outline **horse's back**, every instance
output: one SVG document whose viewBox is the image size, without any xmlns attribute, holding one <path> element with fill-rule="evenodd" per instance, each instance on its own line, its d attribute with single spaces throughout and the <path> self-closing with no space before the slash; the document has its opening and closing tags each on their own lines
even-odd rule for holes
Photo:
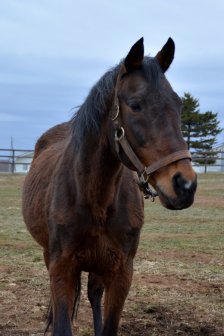
<svg viewBox="0 0 224 336">
<path fill-rule="evenodd" d="M 48 244 L 48 235 L 46 214 L 49 206 L 47 196 L 47 194 L 53 182 L 53 178 L 56 167 L 66 147 L 70 134 L 70 123 L 59 124 L 45 132 L 38 140 L 35 147 L 34 157 L 31 166 L 30 170 L 25 178 L 23 192 L 23 217 L 28 229 L 37 242 L 45 248 Z"/>
<path fill-rule="evenodd" d="M 46 131 L 38 140 L 35 146 L 34 159 L 41 153 L 52 145 L 53 145 L 66 139 L 70 133 L 70 123 L 68 122 L 64 122 L 53 127 Z"/>
</svg>

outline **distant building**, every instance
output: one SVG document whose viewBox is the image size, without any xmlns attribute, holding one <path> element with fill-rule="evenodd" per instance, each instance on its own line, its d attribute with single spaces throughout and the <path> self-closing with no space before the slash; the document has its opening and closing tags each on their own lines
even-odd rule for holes
<svg viewBox="0 0 224 336">
<path fill-rule="evenodd" d="M 6 173 L 11 172 L 11 165 L 10 161 L 5 159 L 4 161 L 4 159 L 0 159 L 0 173 Z"/>
<path fill-rule="evenodd" d="M 216 171 L 223 172 L 224 172 L 224 143 L 220 144 L 220 145 L 215 147 L 214 150 L 218 152 L 216 156 L 217 156 L 217 161 L 216 159 L 215 165 L 218 165 L 215 167 L 219 170 Z"/>
<path fill-rule="evenodd" d="M 33 157 L 34 153 L 35 152 L 31 151 L 29 152 L 25 152 L 19 155 L 16 155 L 15 158 L 15 172 L 18 173 L 27 173 L 29 171 Z"/>
<path fill-rule="evenodd" d="M 224 172 L 224 143 L 221 144 L 213 148 L 213 151 L 218 153 L 216 154 L 215 155 L 216 159 L 215 162 L 210 165 L 208 164 L 206 168 L 206 171 L 209 172 Z M 204 173 L 205 171 L 205 165 L 203 164 L 199 164 L 195 162 L 193 164 L 194 170 L 198 173 Z"/>
</svg>

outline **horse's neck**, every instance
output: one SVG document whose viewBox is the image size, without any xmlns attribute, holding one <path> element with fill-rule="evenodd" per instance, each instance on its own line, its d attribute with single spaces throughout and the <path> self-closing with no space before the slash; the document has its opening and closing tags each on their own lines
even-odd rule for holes
<svg viewBox="0 0 224 336">
<path fill-rule="evenodd" d="M 87 136 L 85 141 L 79 151 L 76 163 L 76 173 L 78 171 L 76 182 L 78 184 L 79 194 L 82 200 L 82 203 L 88 206 L 94 214 L 94 216 L 104 218 L 108 209 L 113 203 L 116 197 L 123 168 L 120 163 L 114 155 L 111 150 L 108 140 L 104 136 L 104 140 L 93 138 Z"/>
</svg>

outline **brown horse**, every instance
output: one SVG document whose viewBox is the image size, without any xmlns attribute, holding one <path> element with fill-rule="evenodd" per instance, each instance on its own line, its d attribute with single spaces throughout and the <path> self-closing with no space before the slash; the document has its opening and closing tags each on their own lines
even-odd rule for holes
<svg viewBox="0 0 224 336">
<path fill-rule="evenodd" d="M 143 37 L 133 46 L 125 59 L 117 66 L 103 75 L 90 92 L 88 96 L 71 121 L 54 127 L 45 133 L 37 142 L 32 166 L 25 180 L 23 199 L 23 216 L 28 229 L 35 240 L 43 247 L 45 263 L 49 272 L 52 304 L 50 318 L 53 336 L 72 336 L 71 320 L 77 307 L 80 291 L 80 276 L 82 271 L 89 272 L 88 295 L 93 313 L 95 336 L 116 336 L 122 309 L 131 284 L 133 268 L 133 259 L 136 253 L 144 217 L 143 210 L 143 195 L 154 197 L 156 191 L 163 206 L 170 209 L 183 209 L 189 207 L 193 202 L 196 185 L 196 176 L 191 166 L 190 155 L 183 139 L 180 127 L 181 100 L 173 90 L 164 74 L 172 62 L 174 55 L 174 43 L 171 37 L 155 57 L 144 57 Z M 104 291 L 104 320 L 101 313 L 101 299 Z M 151 189 L 149 183 L 154 187 L 155 191 Z"/>
</svg>

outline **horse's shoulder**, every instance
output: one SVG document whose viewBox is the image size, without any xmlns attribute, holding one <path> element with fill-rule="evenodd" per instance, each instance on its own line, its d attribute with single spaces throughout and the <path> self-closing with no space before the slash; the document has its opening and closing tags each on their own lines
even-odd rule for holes
<svg viewBox="0 0 224 336">
<path fill-rule="evenodd" d="M 71 129 L 71 127 L 70 122 L 66 122 L 59 124 L 47 130 L 38 140 L 35 146 L 35 150 L 34 157 L 35 159 L 41 153 L 52 145 L 54 145 L 65 140 L 69 137 Z"/>
<path fill-rule="evenodd" d="M 139 180 L 136 172 L 132 171 L 125 167 L 124 168 L 123 173 L 121 179 L 121 184 L 119 194 L 119 200 L 118 202 L 121 214 L 119 215 L 123 216 L 124 211 L 124 207 L 128 209 L 130 216 L 132 220 L 136 219 L 138 223 L 139 219 L 142 226 L 143 218 L 144 204 L 142 192 L 141 192 L 138 184 Z"/>
<path fill-rule="evenodd" d="M 138 187 L 139 180 L 136 172 L 133 171 L 129 169 L 124 166 L 123 173 L 121 177 L 121 188 L 122 196 L 123 198 L 123 193 L 128 194 L 132 197 L 133 196 L 138 197 L 136 198 L 141 198 L 141 193 L 139 190 L 139 185 Z"/>
</svg>

